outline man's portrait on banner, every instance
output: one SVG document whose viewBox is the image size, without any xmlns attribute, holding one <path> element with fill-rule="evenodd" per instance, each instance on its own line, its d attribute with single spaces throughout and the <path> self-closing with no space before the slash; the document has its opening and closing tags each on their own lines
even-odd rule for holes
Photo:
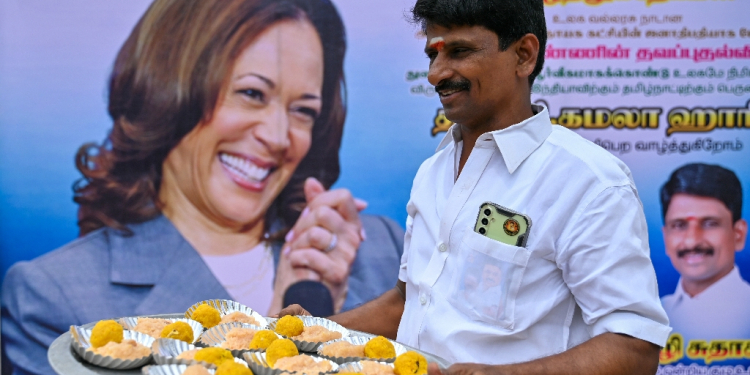
<svg viewBox="0 0 750 375">
<path fill-rule="evenodd" d="M 663 231 L 666 252 L 673 266 L 681 274 L 675 293 L 662 297 L 662 303 L 669 317 L 673 332 L 681 334 L 686 343 L 692 340 L 722 340 L 750 338 L 750 320 L 746 317 L 750 309 L 750 283 L 743 279 L 735 262 L 735 253 L 744 250 L 749 225 L 742 217 L 742 188 L 738 178 L 734 172 L 721 166 L 695 163 L 685 165 L 675 170 L 661 189 L 661 200 L 664 223 Z"/>
</svg>

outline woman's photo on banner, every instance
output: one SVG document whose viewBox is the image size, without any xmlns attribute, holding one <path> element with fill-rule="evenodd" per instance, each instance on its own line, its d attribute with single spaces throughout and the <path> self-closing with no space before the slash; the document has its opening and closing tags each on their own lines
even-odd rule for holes
<svg viewBox="0 0 750 375">
<path fill-rule="evenodd" d="M 342 19 L 330 0 L 287 0 L 179 1 L 155 0 L 140 19 L 117 54 L 109 81 L 108 109 L 113 125 L 103 143 L 82 145 L 75 154 L 76 166 L 83 177 L 73 186 L 81 237 L 45 256 L 11 266 L 4 280 L 2 294 L 2 341 L 4 358 L 20 373 L 48 374 L 53 372 L 46 360 L 49 345 L 72 326 L 118 317 L 182 312 L 199 300 L 234 299 L 265 316 L 274 315 L 287 303 L 301 300 L 288 293 L 323 293 L 310 304 L 325 302 L 330 306 L 307 306 L 331 313 L 352 309 L 394 287 L 402 251 L 403 231 L 392 219 L 360 213 L 367 205 L 343 188 L 329 190 L 340 175 L 339 152 L 346 112 L 343 62 L 346 49 L 346 36 Z M 318 283 L 322 288 L 291 288 L 309 282 Z"/>
</svg>

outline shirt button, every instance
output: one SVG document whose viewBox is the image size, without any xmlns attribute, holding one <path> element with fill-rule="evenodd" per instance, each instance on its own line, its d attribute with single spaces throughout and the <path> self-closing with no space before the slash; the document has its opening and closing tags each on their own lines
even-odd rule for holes
<svg viewBox="0 0 750 375">
<path fill-rule="evenodd" d="M 420 302 L 422 305 L 426 304 L 427 301 L 425 296 L 423 295 L 424 296 L 420 296 Z"/>
<path fill-rule="evenodd" d="M 438 248 L 440 252 L 444 252 L 447 251 L 447 245 L 445 243 L 441 243 L 438 247 Z"/>
</svg>

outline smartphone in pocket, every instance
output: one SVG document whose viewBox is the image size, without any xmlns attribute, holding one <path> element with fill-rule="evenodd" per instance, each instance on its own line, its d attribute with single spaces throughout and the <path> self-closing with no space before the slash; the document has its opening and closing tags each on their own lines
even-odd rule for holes
<svg viewBox="0 0 750 375">
<path fill-rule="evenodd" d="M 481 205 L 474 231 L 489 238 L 512 246 L 525 247 L 531 225 L 531 220 L 527 216 L 490 202 L 486 202 Z"/>
</svg>

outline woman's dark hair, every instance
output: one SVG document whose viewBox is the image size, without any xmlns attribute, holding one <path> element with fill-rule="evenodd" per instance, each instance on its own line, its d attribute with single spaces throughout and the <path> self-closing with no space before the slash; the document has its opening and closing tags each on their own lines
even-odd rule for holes
<svg viewBox="0 0 750 375">
<path fill-rule="evenodd" d="M 430 24 L 439 25 L 444 27 L 465 26 L 482 26 L 498 35 L 500 50 L 505 51 L 510 45 L 529 33 L 534 34 L 539 41 L 539 50 L 535 68 L 528 78 L 530 87 L 543 68 L 547 34 L 543 0 L 418 0 L 412 9 L 412 21 L 421 25 L 423 29 Z"/>
<path fill-rule="evenodd" d="M 76 165 L 83 177 L 74 184 L 74 201 L 79 204 L 78 223 L 81 236 L 105 225 L 128 233 L 127 224 L 144 222 L 160 214 L 162 206 L 158 198 L 162 175 L 162 165 L 169 152 L 198 124 L 210 119 L 237 57 L 256 37 L 273 24 L 288 19 L 310 21 L 317 31 L 323 47 L 324 69 L 321 112 L 312 129 L 311 148 L 266 214 L 266 227 L 279 218 L 285 227 L 294 223 L 305 205 L 303 186 L 306 177 L 315 177 L 328 188 L 336 181 L 340 171 L 338 155 L 345 117 L 343 60 L 346 47 L 344 27 L 338 12 L 329 0 L 155 0 L 141 18 L 118 53 L 109 82 L 109 113 L 114 122 L 111 132 L 101 145 L 85 144 L 76 153 Z"/>
<path fill-rule="evenodd" d="M 734 172 L 721 166 L 699 163 L 694 163 L 682 166 L 674 171 L 667 182 L 661 188 L 660 197 L 662 209 L 662 217 L 665 218 L 672 199 L 675 194 L 683 194 L 716 199 L 723 203 L 732 214 L 733 222 L 737 222 L 741 218 L 742 212 L 742 188 L 738 178 Z"/>
</svg>

